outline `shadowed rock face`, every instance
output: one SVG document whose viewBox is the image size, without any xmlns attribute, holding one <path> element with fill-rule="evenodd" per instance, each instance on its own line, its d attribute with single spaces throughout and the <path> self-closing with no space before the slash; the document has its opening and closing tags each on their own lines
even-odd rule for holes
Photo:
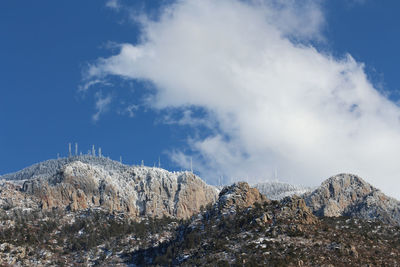
<svg viewBox="0 0 400 267">
<path fill-rule="evenodd" d="M 386 223 L 395 224 L 400 224 L 400 202 L 384 194 L 378 189 L 372 186 L 356 175 L 348 174 L 339 174 L 328 179 L 321 184 L 322 185 L 312 192 L 304 195 L 306 203 L 314 213 L 319 216 L 326 216 L 331 217 L 344 216 L 357 217 L 367 219 L 378 219 Z"/>
<path fill-rule="evenodd" d="M 111 212 L 115 211 L 123 212 L 132 217 L 147 216 L 153 217 L 170 216 L 178 218 L 187 218 L 200 211 L 200 207 L 216 201 L 218 192 L 215 188 L 204 183 L 200 178 L 189 172 L 172 173 L 162 169 L 145 167 L 134 167 L 112 170 L 89 164 L 76 161 L 66 165 L 55 175 L 48 179 L 37 178 L 26 181 L 23 185 L 23 191 L 28 194 L 36 196 L 40 201 L 41 209 L 50 209 L 54 207 L 63 208 L 73 211 L 96 207 L 100 207 Z"/>
</svg>

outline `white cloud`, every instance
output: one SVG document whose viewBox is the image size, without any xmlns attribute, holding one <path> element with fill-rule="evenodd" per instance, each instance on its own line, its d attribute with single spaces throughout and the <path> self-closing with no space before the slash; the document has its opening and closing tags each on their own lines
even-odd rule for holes
<svg viewBox="0 0 400 267">
<path fill-rule="evenodd" d="M 360 175 L 376 186 L 393 195 L 400 196 L 396 189 L 400 186 L 398 155 L 400 148 L 400 108 L 379 94 L 368 80 L 361 64 L 355 61 L 350 55 L 339 59 L 319 51 L 307 43 L 311 40 L 323 40 L 321 29 L 324 23 L 324 17 L 317 1 L 276 1 L 202 0 L 181 0 L 166 8 L 158 20 L 143 20 L 142 41 L 138 44 L 121 44 L 121 51 L 112 57 L 101 59 L 89 69 L 88 76 L 94 80 L 110 75 L 116 75 L 128 79 L 138 79 L 152 82 L 157 90 L 147 104 L 154 109 L 199 107 L 204 109 L 210 114 L 208 118 L 218 123 L 218 132 L 204 139 L 192 138 L 187 141 L 194 152 L 194 165 L 208 181 L 219 176 L 254 181 L 271 177 L 275 169 L 284 180 L 315 185 L 330 176 L 342 172 L 350 172 Z M 180 151 L 175 151 L 171 156 L 183 165 L 187 164 L 187 155 Z"/>
<path fill-rule="evenodd" d="M 180 109 L 175 112 L 169 111 L 171 112 L 166 112 L 162 118 L 162 122 L 166 124 L 175 124 L 184 126 L 185 125 L 191 126 L 193 127 L 204 126 L 211 129 L 212 128 L 217 128 L 216 123 L 213 117 L 208 114 L 203 115 L 203 114 L 198 116 L 195 114 L 196 112 L 190 109 Z M 178 113 L 180 114 L 175 114 Z"/>
<path fill-rule="evenodd" d="M 112 96 L 110 95 L 105 96 L 107 97 L 103 97 L 102 92 L 100 91 L 95 94 L 96 102 L 95 106 L 96 108 L 96 113 L 92 116 L 92 120 L 95 122 L 97 122 L 102 114 L 106 112 L 107 111 L 112 100 Z"/>
<path fill-rule="evenodd" d="M 119 0 L 108 0 L 105 5 L 107 5 L 105 6 L 112 9 L 119 10 L 121 7 L 121 5 Z"/>
<path fill-rule="evenodd" d="M 118 114 L 123 115 L 127 115 L 131 118 L 133 118 L 135 115 L 135 111 L 139 109 L 139 106 L 134 104 L 131 104 L 127 106 L 122 109 L 123 110 L 118 111 Z"/>
<path fill-rule="evenodd" d="M 83 93 L 87 91 L 92 87 L 93 87 L 97 85 L 108 86 L 112 86 L 112 84 L 106 81 L 99 79 L 92 79 L 94 80 L 89 80 L 89 81 L 80 86 L 79 86 L 78 90 Z"/>
</svg>

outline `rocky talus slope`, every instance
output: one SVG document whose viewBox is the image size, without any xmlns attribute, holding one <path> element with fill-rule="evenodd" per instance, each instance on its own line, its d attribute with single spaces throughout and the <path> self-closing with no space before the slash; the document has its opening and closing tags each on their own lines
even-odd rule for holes
<svg viewBox="0 0 400 267">
<path fill-rule="evenodd" d="M 170 216 L 178 218 L 187 218 L 200 211 L 200 207 L 215 202 L 219 193 L 215 188 L 204 183 L 200 178 L 189 172 L 178 172 L 172 173 L 159 168 L 137 167 L 106 168 L 102 166 L 78 161 L 72 161 L 60 166 L 59 170 L 51 175 L 35 175 L 30 179 L 25 179 L 19 194 L 24 193 L 26 198 L 39 201 L 38 206 L 43 210 L 50 210 L 54 208 L 65 209 L 71 211 L 77 211 L 92 208 L 101 208 L 108 212 L 124 212 L 126 216 L 136 218 L 146 216 L 155 217 Z"/>
<path fill-rule="evenodd" d="M 400 202 L 393 198 L 387 196 L 378 189 L 374 187 L 356 175 L 348 174 L 339 174 L 328 179 L 323 182 L 320 187 L 309 193 L 307 193 L 303 196 L 307 204 L 314 213 L 319 216 L 335 217 L 342 216 L 356 217 L 366 219 L 376 219 L 389 224 L 400 225 Z"/>
</svg>

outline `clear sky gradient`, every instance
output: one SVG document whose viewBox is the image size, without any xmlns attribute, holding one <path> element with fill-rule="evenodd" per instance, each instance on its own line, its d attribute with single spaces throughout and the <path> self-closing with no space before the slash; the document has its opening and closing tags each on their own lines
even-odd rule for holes
<svg viewBox="0 0 400 267">
<path fill-rule="evenodd" d="M 137 79 L 117 73 L 108 73 L 87 78 L 85 73 L 89 67 L 97 64 L 100 58 L 108 58 L 119 53 L 118 44 L 147 44 L 141 33 L 143 22 L 136 21 L 143 15 L 156 22 L 163 8 L 171 6 L 175 1 L 150 1 L 146 0 L 130 1 L 7 1 L 0 1 L 0 174 L 16 171 L 35 163 L 67 154 L 68 143 L 78 143 L 80 152 L 87 153 L 91 146 L 102 147 L 103 154 L 117 160 L 121 155 L 125 164 L 139 164 L 143 159 L 145 164 L 151 166 L 161 158 L 162 166 L 170 170 L 177 170 L 188 167 L 186 158 L 180 157 L 178 151 L 189 157 L 193 154 L 195 170 L 212 184 L 212 179 L 206 171 L 207 167 L 201 160 L 208 160 L 204 155 L 199 157 L 195 146 L 190 144 L 192 139 L 202 140 L 218 131 L 199 123 L 177 122 L 178 118 L 183 119 L 185 110 L 198 119 L 202 119 L 207 106 L 192 108 L 171 105 L 166 108 L 156 108 L 144 103 L 144 99 L 164 84 L 157 84 L 158 78 L 146 80 L 141 76 Z M 324 19 L 318 38 L 310 38 L 306 45 L 315 47 L 320 52 L 341 60 L 349 53 L 356 62 L 365 64 L 365 71 L 371 84 L 395 104 L 399 99 L 400 23 L 398 13 L 400 2 L 369 0 L 361 1 L 303 1 L 316 4 Z M 285 178 L 289 182 L 315 184 L 328 177 L 321 177 L 320 181 L 297 178 L 288 173 Z M 221 127 L 221 134 L 228 140 L 241 137 L 233 134 L 221 126 L 223 121 L 216 119 L 216 128 Z M 270 172 L 266 171 L 256 179 L 271 179 Z M 215 168 L 223 169 L 236 163 L 232 161 Z M 252 149 L 245 149 L 239 153 L 251 154 Z M 224 1 L 229 5 L 238 1 Z M 266 154 L 265 162 L 269 160 L 270 154 Z M 246 171 L 237 174 L 245 177 Z M 88 81 L 93 81 L 93 85 L 89 87 Z M 231 173 L 220 172 L 225 176 Z M 214 124 L 214 119 L 207 118 Z"/>
</svg>

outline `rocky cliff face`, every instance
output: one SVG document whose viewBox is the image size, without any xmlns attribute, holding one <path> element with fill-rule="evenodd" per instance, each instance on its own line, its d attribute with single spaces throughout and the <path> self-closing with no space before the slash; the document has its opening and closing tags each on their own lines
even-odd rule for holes
<svg viewBox="0 0 400 267">
<path fill-rule="evenodd" d="M 244 182 L 239 182 L 232 185 L 224 187 L 219 194 L 218 205 L 219 209 L 226 208 L 232 208 L 230 207 L 239 208 L 244 208 L 252 206 L 256 203 L 261 204 L 265 202 L 269 202 L 270 201 L 255 188 L 250 187 L 248 183 Z"/>
<path fill-rule="evenodd" d="M 27 211 L 32 210 L 37 210 L 39 207 L 39 200 L 34 196 L 28 195 L 21 192 L 21 186 L 8 182 L 4 181 L 0 181 L 0 210 L 8 211 L 14 208 L 14 207 L 18 207 L 19 209 Z"/>
<path fill-rule="evenodd" d="M 247 182 L 239 182 L 229 186 L 224 187 L 219 194 L 219 198 L 214 208 L 219 210 L 224 214 L 234 213 L 238 210 L 242 210 L 246 208 L 253 208 L 259 203 L 258 207 L 262 206 L 265 210 L 263 214 L 257 219 L 257 223 L 265 223 L 280 220 L 284 220 L 287 222 L 294 223 L 311 224 L 316 223 L 317 220 L 302 198 L 297 196 L 287 197 L 278 202 L 279 201 L 272 201 L 259 192 L 257 188 L 250 187 Z M 275 209 L 276 211 L 270 212 Z"/>
<path fill-rule="evenodd" d="M 123 212 L 132 217 L 146 216 L 155 217 L 170 216 L 178 218 L 187 218 L 198 212 L 201 206 L 205 206 L 209 203 L 214 203 L 219 193 L 215 188 L 204 183 L 200 178 L 189 172 L 172 173 L 162 169 L 145 167 L 128 167 L 113 169 L 107 169 L 99 165 L 95 165 L 78 161 L 74 161 L 65 165 L 55 174 L 46 178 L 38 177 L 25 181 L 22 188 L 23 192 L 39 199 L 41 208 L 45 210 L 56 207 L 74 211 L 90 208 L 101 208 L 113 212 Z"/>
<path fill-rule="evenodd" d="M 400 202 L 383 194 L 380 190 L 375 188 L 356 175 L 348 174 L 339 174 L 328 179 L 322 183 L 320 187 L 310 193 L 305 194 L 304 198 L 307 204 L 316 215 L 331 217 L 344 216 L 357 217 L 367 219 L 377 219 L 389 224 L 400 224 Z"/>
</svg>

